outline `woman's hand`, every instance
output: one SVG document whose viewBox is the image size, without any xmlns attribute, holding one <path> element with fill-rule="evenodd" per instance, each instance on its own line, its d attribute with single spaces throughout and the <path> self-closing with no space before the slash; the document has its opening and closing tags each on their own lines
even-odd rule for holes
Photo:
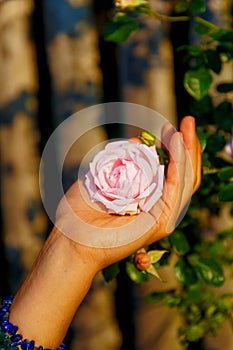
<svg viewBox="0 0 233 350">
<path fill-rule="evenodd" d="M 200 145 L 195 130 L 195 122 L 193 117 L 185 117 L 182 121 L 180 127 L 180 132 L 175 132 L 168 127 L 164 127 L 162 138 L 167 143 L 169 138 L 169 148 L 170 160 L 167 171 L 165 184 L 163 191 L 163 196 L 156 203 L 148 213 L 142 212 L 138 215 L 132 216 L 123 216 L 111 215 L 101 210 L 97 205 L 95 209 L 91 203 L 82 183 L 76 183 L 72 185 L 58 206 L 57 215 L 57 225 L 60 231 L 77 242 L 74 246 L 86 256 L 88 255 L 90 259 L 90 268 L 92 266 L 98 270 L 128 256 L 140 248 L 165 237 L 173 231 L 179 221 L 183 216 L 183 212 L 188 204 L 192 195 L 200 185 L 201 173 L 201 156 Z"/>
<path fill-rule="evenodd" d="M 165 237 L 171 233 L 182 216 L 182 212 L 189 201 L 192 194 L 199 186 L 201 175 L 201 159 L 200 146 L 195 131 L 195 125 L 193 117 L 187 117 L 182 120 L 179 132 L 174 133 L 170 128 L 165 127 L 163 133 L 163 140 L 170 140 L 169 145 L 170 161 L 168 166 L 162 198 L 157 202 L 148 213 L 142 212 L 138 215 L 132 216 L 121 216 L 111 215 L 96 209 L 84 197 L 76 183 L 71 187 L 59 205 L 57 213 L 57 223 L 42 249 L 34 264 L 31 272 L 26 279 L 15 297 L 10 314 L 10 322 L 19 326 L 19 331 L 25 338 L 34 339 L 37 345 L 43 344 L 44 347 L 57 348 L 64 337 L 76 311 L 89 289 L 97 272 L 107 266 L 134 253 L 140 248 Z M 92 247 L 79 243 L 86 238 L 97 247 Z M 73 240 L 67 238 L 72 236 Z"/>
</svg>

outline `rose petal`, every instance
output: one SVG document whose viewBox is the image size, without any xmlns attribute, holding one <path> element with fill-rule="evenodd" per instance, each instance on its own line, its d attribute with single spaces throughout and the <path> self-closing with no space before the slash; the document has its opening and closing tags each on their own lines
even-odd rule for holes
<svg viewBox="0 0 233 350">
<path fill-rule="evenodd" d="M 149 211 L 155 202 L 161 197 L 164 178 L 164 166 L 159 165 L 159 159 L 155 147 L 149 147 L 143 144 L 139 144 L 126 141 L 117 141 L 108 144 L 103 151 L 99 152 L 94 158 L 90 165 L 90 170 L 86 175 L 85 183 L 88 190 L 93 201 L 98 201 L 105 205 L 109 213 L 117 213 L 123 215 L 127 212 L 137 213 L 140 209 L 144 211 Z"/>
</svg>

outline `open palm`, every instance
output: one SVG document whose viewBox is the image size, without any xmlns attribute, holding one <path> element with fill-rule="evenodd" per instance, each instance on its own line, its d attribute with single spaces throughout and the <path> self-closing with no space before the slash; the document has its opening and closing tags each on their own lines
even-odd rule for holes
<svg viewBox="0 0 233 350">
<path fill-rule="evenodd" d="M 170 138 L 169 145 L 170 160 L 167 171 L 166 178 L 161 199 L 159 199 L 148 213 L 144 212 L 133 216 L 127 216 L 111 215 L 107 213 L 97 204 L 93 205 L 91 202 L 83 184 L 79 182 L 74 183 L 63 198 L 58 207 L 57 212 L 57 220 L 56 224 L 61 231 L 70 238 L 75 241 L 77 245 L 88 252 L 94 261 L 102 268 L 131 254 L 140 248 L 165 237 L 171 233 L 182 218 L 186 207 L 193 193 L 200 185 L 201 171 L 201 160 L 200 145 L 195 132 L 195 123 L 193 117 L 185 117 L 182 121 L 180 127 L 180 132 L 175 132 L 170 129 L 165 127 L 163 133 L 163 138 Z"/>
</svg>

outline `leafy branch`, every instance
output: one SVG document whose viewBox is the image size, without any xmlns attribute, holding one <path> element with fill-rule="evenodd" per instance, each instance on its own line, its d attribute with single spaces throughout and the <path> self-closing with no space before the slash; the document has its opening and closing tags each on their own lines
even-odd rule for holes
<svg viewBox="0 0 233 350">
<path fill-rule="evenodd" d="M 174 9 L 175 16 L 168 16 L 155 11 L 146 0 L 124 0 L 116 2 L 116 13 L 106 26 L 105 39 L 120 43 L 125 41 L 138 30 L 140 22 L 149 17 L 168 22 L 192 21 L 196 23 L 193 28 L 195 35 L 199 36 L 201 43 L 185 45 L 178 49 L 183 55 L 183 60 L 189 67 L 184 76 L 184 86 L 190 96 L 190 113 L 196 117 L 197 131 L 202 149 L 203 175 L 201 187 L 192 199 L 188 212 L 182 222 L 172 235 L 146 248 L 142 261 L 146 261 L 151 252 L 159 250 L 166 253 L 162 254 L 160 260 L 152 262 L 153 271 L 158 271 L 163 265 L 170 265 L 174 275 L 179 284 L 177 288 L 165 291 L 156 291 L 147 297 L 147 301 L 153 303 L 162 301 L 170 308 L 176 308 L 177 312 L 183 316 L 184 324 L 178 333 L 179 342 L 186 346 L 201 339 L 207 335 L 215 335 L 226 319 L 233 327 L 233 293 L 216 294 L 215 289 L 225 284 L 226 276 L 233 275 L 233 256 L 232 252 L 233 242 L 233 227 L 229 227 L 219 232 L 212 227 L 209 235 L 202 234 L 211 218 L 219 216 L 223 210 L 228 211 L 228 218 L 232 223 L 233 208 L 233 108 L 230 100 L 233 89 L 233 81 L 227 81 L 215 84 L 215 76 L 220 75 L 225 64 L 231 62 L 233 58 L 233 31 L 225 28 L 221 28 L 203 18 L 199 14 L 206 12 L 206 0 L 179 0 L 175 2 Z M 118 263 L 104 271 L 107 281 L 117 275 L 123 267 L 134 282 L 139 283 L 147 281 L 150 276 L 148 268 L 142 269 L 135 265 L 135 254 L 123 264 Z M 172 257 L 176 259 L 175 264 L 171 265 Z M 217 95 L 220 102 L 214 101 Z"/>
<path fill-rule="evenodd" d="M 117 10 L 115 14 L 110 21 L 108 21 L 105 34 L 105 39 L 109 41 L 114 41 L 118 43 L 124 42 L 126 40 L 132 35 L 134 34 L 139 27 L 139 22 L 148 17 L 153 17 L 163 22 L 177 22 L 188 21 L 193 20 L 201 26 L 202 30 L 214 33 L 219 31 L 219 27 L 196 14 L 193 12 L 205 12 L 206 8 L 204 0 L 200 0 L 182 1 L 178 3 L 175 7 L 175 11 L 176 13 L 187 11 L 189 15 L 175 16 L 171 16 L 160 13 L 151 7 L 148 1 L 144 0 L 136 0 L 126 1 L 115 1 L 116 6 Z"/>
</svg>

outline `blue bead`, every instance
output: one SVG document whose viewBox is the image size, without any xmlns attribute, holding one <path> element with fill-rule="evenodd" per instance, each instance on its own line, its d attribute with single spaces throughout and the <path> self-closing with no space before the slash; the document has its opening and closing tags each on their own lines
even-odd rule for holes
<svg viewBox="0 0 233 350">
<path fill-rule="evenodd" d="M 40 346 L 36 349 L 39 350 L 44 350 L 43 346 Z"/>
<path fill-rule="evenodd" d="M 11 296 L 9 296 L 5 298 L 2 303 L 5 304 L 3 303 L 8 303 L 9 301 L 13 301 L 12 300 Z"/>
<path fill-rule="evenodd" d="M 17 347 L 20 345 L 21 345 L 21 341 L 19 341 L 11 343 L 11 346 L 12 348 Z"/>
<path fill-rule="evenodd" d="M 66 350 L 67 349 L 65 344 L 63 343 L 62 343 L 57 350 Z"/>
<path fill-rule="evenodd" d="M 31 340 L 33 341 L 30 341 L 28 350 L 34 350 L 35 348 L 35 341 Z"/>
<path fill-rule="evenodd" d="M 13 325 L 14 324 L 12 324 L 7 320 L 3 320 L 2 323 L 2 329 L 4 332 L 8 332 L 10 333 L 12 329 Z"/>
<path fill-rule="evenodd" d="M 16 335 L 12 335 L 10 338 L 11 341 L 13 342 L 17 342 L 21 340 L 22 340 L 22 335 L 20 334 L 14 334 Z"/>
<path fill-rule="evenodd" d="M 14 325 L 12 325 L 12 327 L 10 331 L 9 330 L 10 335 L 15 335 L 18 330 L 18 327 Z"/>
<path fill-rule="evenodd" d="M 8 302 L 12 302 L 14 297 L 15 296 L 11 295 L 6 298 L 4 299 L 7 300 Z"/>
<path fill-rule="evenodd" d="M 1 307 L 0 310 L 0 319 L 4 318 L 4 317 L 8 312 L 9 311 L 7 307 Z"/>
<path fill-rule="evenodd" d="M 0 318 L 2 319 L 7 312 L 7 311 L 9 311 L 4 308 L 0 309 Z"/>
<path fill-rule="evenodd" d="M 22 350 L 34 350 L 35 348 L 35 342 L 33 341 L 23 340 L 23 343 L 22 341 L 21 346 Z"/>
<path fill-rule="evenodd" d="M 4 299 L 2 304 L 5 306 L 6 305 L 10 306 L 13 300 L 13 296 L 10 296 Z"/>
<path fill-rule="evenodd" d="M 23 340 L 21 344 L 21 346 L 22 350 L 27 350 L 27 346 L 28 342 L 27 344 L 26 340 Z"/>
<path fill-rule="evenodd" d="M 1 308 L 1 312 L 2 312 L 6 313 L 9 309 L 7 306 L 2 306 Z"/>
</svg>

